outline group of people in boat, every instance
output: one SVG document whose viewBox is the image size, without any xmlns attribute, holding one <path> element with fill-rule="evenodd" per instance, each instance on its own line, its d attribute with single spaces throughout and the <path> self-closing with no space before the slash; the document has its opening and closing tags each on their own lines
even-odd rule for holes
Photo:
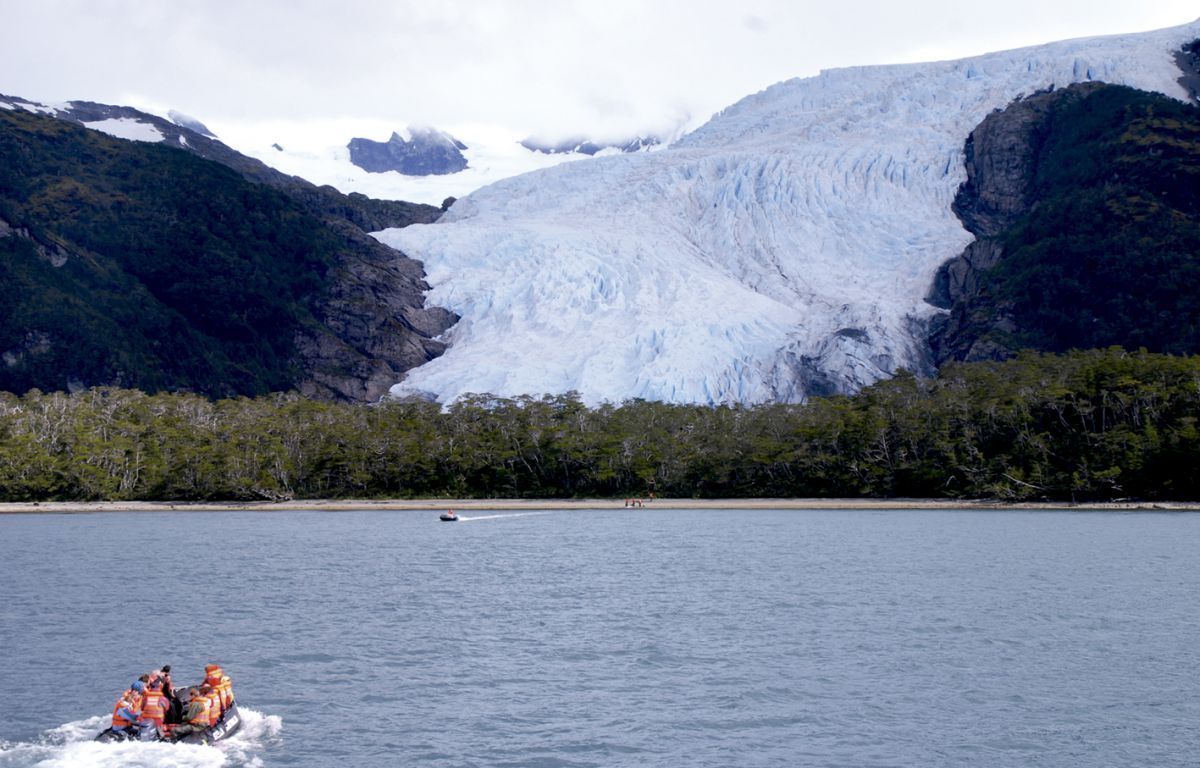
<svg viewBox="0 0 1200 768">
<path fill-rule="evenodd" d="M 112 717 L 112 730 L 118 733 L 135 733 L 143 727 L 153 725 L 161 737 L 176 740 L 191 733 L 202 732 L 218 723 L 234 702 L 231 678 L 216 663 L 205 666 L 205 678 L 200 685 L 188 688 L 186 698 L 172 685 L 170 665 L 143 675 L 121 694 L 114 707 Z"/>
</svg>

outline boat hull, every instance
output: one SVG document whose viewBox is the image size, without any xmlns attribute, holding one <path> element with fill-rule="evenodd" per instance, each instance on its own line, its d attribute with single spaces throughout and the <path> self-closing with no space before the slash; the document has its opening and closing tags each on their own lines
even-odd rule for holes
<svg viewBox="0 0 1200 768">
<path fill-rule="evenodd" d="M 202 732 L 192 733 L 178 739 L 178 743 L 199 744 L 207 744 L 224 739 L 234 734 L 240 729 L 242 722 L 236 703 L 226 711 L 218 723 Z"/>
<path fill-rule="evenodd" d="M 124 731 L 115 731 L 111 727 L 99 733 L 94 740 L 101 742 L 140 741 L 165 741 L 192 744 L 209 744 L 231 736 L 239 730 L 242 724 L 242 720 L 235 702 L 223 715 L 219 723 L 200 732 L 190 733 L 177 740 L 162 736 L 155 727 L 150 726 Z"/>
</svg>

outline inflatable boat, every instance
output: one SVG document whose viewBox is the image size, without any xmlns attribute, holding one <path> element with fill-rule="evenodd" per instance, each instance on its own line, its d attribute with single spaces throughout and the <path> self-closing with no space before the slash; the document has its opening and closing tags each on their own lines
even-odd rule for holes
<svg viewBox="0 0 1200 768">
<path fill-rule="evenodd" d="M 459 519 L 456 513 L 452 511 L 448 511 L 442 514 L 438 517 L 442 521 L 458 521 Z"/>
<path fill-rule="evenodd" d="M 242 723 L 236 702 L 225 711 L 218 723 L 204 730 L 187 734 L 178 739 L 174 739 L 158 730 L 154 725 L 140 726 L 132 726 L 124 731 L 116 731 L 111 727 L 101 732 L 95 737 L 95 741 L 105 742 L 124 741 L 161 741 L 194 744 L 210 744 L 228 737 L 237 732 Z M 188 688 L 174 689 L 182 704 L 182 711 L 186 711 L 188 703 L 187 694 Z"/>
</svg>

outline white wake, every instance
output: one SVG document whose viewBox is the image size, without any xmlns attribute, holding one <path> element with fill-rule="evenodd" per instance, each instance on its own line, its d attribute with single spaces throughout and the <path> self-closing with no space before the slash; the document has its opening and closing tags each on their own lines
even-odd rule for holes
<svg viewBox="0 0 1200 768">
<path fill-rule="evenodd" d="M 244 707 L 239 707 L 243 725 L 236 734 L 211 746 L 150 742 L 124 742 L 102 743 L 93 740 L 98 733 L 108 727 L 111 721 L 108 716 L 99 716 L 68 723 L 49 730 L 32 742 L 0 742 L 0 768 L 218 768 L 256 768 L 263 765 L 260 753 L 269 745 L 278 742 L 282 728 L 282 718 L 272 715 L 266 715 Z"/>
</svg>

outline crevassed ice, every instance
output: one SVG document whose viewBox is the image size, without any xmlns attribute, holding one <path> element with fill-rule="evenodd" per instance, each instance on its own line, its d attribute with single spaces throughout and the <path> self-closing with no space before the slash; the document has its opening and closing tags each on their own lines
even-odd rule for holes
<svg viewBox="0 0 1200 768">
<path fill-rule="evenodd" d="M 989 112 L 1035 91 L 1085 80 L 1107 81 L 1186 98 L 1172 53 L 1200 34 L 1199 23 L 1151 33 L 1075 40 L 949 62 L 843 69 L 781 83 L 742 100 L 664 151 L 580 161 L 497 182 L 460 200 L 439 223 L 377 233 L 377 238 L 426 264 L 430 304 L 447 307 L 463 317 L 443 338 L 451 344 L 445 355 L 411 371 L 392 391 L 397 396 L 420 394 L 446 402 L 471 392 L 508 396 L 578 391 L 588 403 L 639 398 L 684 403 L 800 401 L 815 391 L 853 392 L 902 368 L 927 370 L 926 323 L 935 310 L 924 301 L 937 266 L 958 254 L 972 240 L 949 208 L 964 175 L 963 146 L 966 136 Z"/>
</svg>

